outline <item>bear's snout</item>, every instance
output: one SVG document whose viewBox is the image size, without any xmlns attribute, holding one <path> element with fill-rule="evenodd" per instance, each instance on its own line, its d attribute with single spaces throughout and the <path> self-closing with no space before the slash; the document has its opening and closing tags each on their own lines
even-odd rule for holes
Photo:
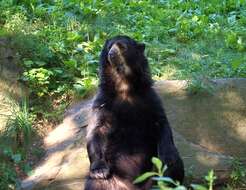
<svg viewBox="0 0 246 190">
<path fill-rule="evenodd" d="M 113 45 L 110 49 L 108 53 L 108 59 L 111 64 L 116 64 L 118 61 L 118 59 L 119 55 L 118 57 L 119 51 L 118 53 L 119 50 L 117 46 L 115 45 Z"/>
<path fill-rule="evenodd" d="M 125 50 L 125 45 L 124 48 L 122 44 L 117 42 L 118 43 L 114 43 L 110 49 L 107 56 L 109 62 L 116 71 L 121 74 L 128 75 L 131 73 L 131 69 L 130 68 L 127 64 L 124 56 L 121 52 Z"/>
<path fill-rule="evenodd" d="M 110 59 L 114 59 L 117 55 L 117 52 L 113 49 L 111 48 L 108 54 L 108 55 Z"/>
</svg>

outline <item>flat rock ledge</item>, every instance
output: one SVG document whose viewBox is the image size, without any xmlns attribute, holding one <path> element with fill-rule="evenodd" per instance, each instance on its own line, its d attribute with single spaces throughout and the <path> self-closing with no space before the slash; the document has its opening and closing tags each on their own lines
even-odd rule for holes
<svg viewBox="0 0 246 190">
<path fill-rule="evenodd" d="M 161 97 L 174 133 L 175 142 L 184 161 L 186 172 L 186 176 L 193 181 L 199 181 L 210 169 L 214 170 L 218 178 L 217 181 L 222 181 L 228 178 L 232 167 L 233 158 L 237 158 L 244 162 L 246 161 L 246 79 L 219 79 L 213 81 L 214 91 L 212 95 L 204 94 L 188 95 L 186 89 L 187 85 L 187 81 L 159 81 L 155 83 L 155 88 Z M 77 104 L 71 107 L 66 113 L 63 122 L 58 126 L 43 140 L 46 148 L 46 154 L 39 164 L 33 169 L 33 174 L 21 182 L 21 189 L 27 190 L 31 189 L 62 190 L 67 190 L 71 189 L 76 190 L 83 189 L 84 178 L 88 171 L 88 159 L 85 144 L 85 130 L 88 120 L 88 115 L 91 105 L 91 99 Z"/>
</svg>

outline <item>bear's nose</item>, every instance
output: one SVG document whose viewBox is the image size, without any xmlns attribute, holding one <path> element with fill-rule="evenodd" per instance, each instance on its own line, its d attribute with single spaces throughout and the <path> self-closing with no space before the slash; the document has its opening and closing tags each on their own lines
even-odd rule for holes
<svg viewBox="0 0 246 190">
<path fill-rule="evenodd" d="M 108 56 L 112 59 L 114 59 L 116 56 L 116 52 L 112 49 L 111 49 L 108 54 Z"/>
</svg>

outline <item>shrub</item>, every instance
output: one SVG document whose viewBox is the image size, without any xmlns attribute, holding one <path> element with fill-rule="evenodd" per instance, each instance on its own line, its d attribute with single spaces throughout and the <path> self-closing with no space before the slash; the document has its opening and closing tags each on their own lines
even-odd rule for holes
<svg viewBox="0 0 246 190">
<path fill-rule="evenodd" d="M 17 146 L 18 147 L 26 146 L 29 144 L 33 130 L 32 125 L 33 117 L 29 112 L 27 102 L 26 100 L 23 100 L 21 105 L 20 107 L 17 105 L 13 105 L 12 115 L 10 117 L 7 123 L 5 131 L 5 135 L 8 137 L 9 137 L 14 140 L 14 142 Z"/>
</svg>

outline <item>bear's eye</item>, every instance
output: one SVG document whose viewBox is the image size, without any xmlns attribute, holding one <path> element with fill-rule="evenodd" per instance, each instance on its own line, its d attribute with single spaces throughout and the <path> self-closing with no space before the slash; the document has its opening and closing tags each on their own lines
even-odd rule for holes
<svg viewBox="0 0 246 190">
<path fill-rule="evenodd" d="M 120 49 L 122 51 L 126 51 L 127 49 L 127 45 L 123 43 L 119 43 L 118 41 L 117 45 Z"/>
<path fill-rule="evenodd" d="M 113 44 L 108 44 L 107 47 L 108 52 L 111 48 L 113 46 L 111 45 Z"/>
</svg>

